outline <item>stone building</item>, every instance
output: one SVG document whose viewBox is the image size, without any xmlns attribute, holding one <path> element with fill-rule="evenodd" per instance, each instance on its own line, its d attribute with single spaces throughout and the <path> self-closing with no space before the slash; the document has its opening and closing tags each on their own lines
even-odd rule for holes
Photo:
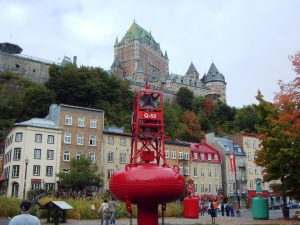
<svg viewBox="0 0 300 225">
<path fill-rule="evenodd" d="M 180 87 L 185 87 L 192 91 L 197 96 L 207 96 L 212 98 L 215 100 L 220 100 L 226 103 L 226 85 L 225 78 L 222 73 L 219 72 L 214 63 L 212 63 L 207 73 L 200 78 L 199 74 L 193 63 L 191 63 L 185 75 L 171 74 L 169 72 L 169 59 L 166 51 L 163 53 L 158 42 L 156 42 L 153 36 L 134 21 L 120 42 L 116 39 L 114 50 L 114 61 L 111 67 L 111 73 L 129 82 L 133 90 L 144 89 L 146 82 L 147 82 L 153 90 L 161 90 L 164 95 L 164 101 L 173 101 L 176 94 Z"/>
<path fill-rule="evenodd" d="M 4 165 L 4 179 L 8 181 L 7 196 L 21 198 L 25 198 L 28 190 L 35 189 L 57 190 L 59 178 L 55 175 L 59 172 L 61 145 L 61 137 L 62 131 L 54 122 L 48 119 L 41 119 L 35 118 L 28 121 L 14 124 L 7 135 L 5 144 Z"/>
<path fill-rule="evenodd" d="M 75 158 L 77 159 L 84 155 L 88 158 L 94 163 L 98 166 L 100 173 L 101 152 L 103 141 L 104 115 L 104 111 L 97 109 L 88 108 L 63 104 L 56 105 L 55 103 L 50 106 L 49 113 L 47 118 L 55 122 L 57 126 L 61 127 L 62 131 L 61 147 L 60 164 L 60 172 L 69 172 L 69 164 L 71 159 Z"/>
<path fill-rule="evenodd" d="M 124 169 L 126 164 L 130 163 L 131 143 L 131 134 L 125 133 L 123 128 L 119 128 L 105 127 L 103 134 L 103 145 L 102 150 L 103 148 L 101 159 L 101 171 L 103 171 L 103 189 L 104 191 L 109 189 L 109 182 L 112 175 L 116 170 Z"/>
</svg>

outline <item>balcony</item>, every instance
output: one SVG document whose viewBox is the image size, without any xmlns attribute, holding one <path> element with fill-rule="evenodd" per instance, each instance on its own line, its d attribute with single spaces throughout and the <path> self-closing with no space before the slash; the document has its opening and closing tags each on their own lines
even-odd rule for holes
<svg viewBox="0 0 300 225">
<path fill-rule="evenodd" d="M 238 161 L 237 166 L 241 168 L 245 168 L 246 166 L 245 162 L 241 161 L 243 162 L 239 162 Z"/>
</svg>

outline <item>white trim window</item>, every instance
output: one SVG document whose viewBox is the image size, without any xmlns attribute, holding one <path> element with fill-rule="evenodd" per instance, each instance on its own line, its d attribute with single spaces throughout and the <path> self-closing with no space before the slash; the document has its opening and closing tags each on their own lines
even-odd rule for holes
<svg viewBox="0 0 300 225">
<path fill-rule="evenodd" d="M 126 153 L 120 153 L 120 164 L 125 164 L 126 162 Z"/>
<path fill-rule="evenodd" d="M 195 193 L 198 193 L 198 184 L 196 182 L 194 185 L 194 189 Z"/>
<path fill-rule="evenodd" d="M 173 150 L 171 153 L 171 157 L 172 159 L 176 159 L 176 150 Z"/>
<path fill-rule="evenodd" d="M 212 184 L 209 184 L 208 187 L 208 192 L 211 193 L 212 189 Z"/>
<path fill-rule="evenodd" d="M 21 148 L 15 148 L 14 151 L 14 155 L 13 160 L 15 160 L 16 161 L 21 159 Z"/>
<path fill-rule="evenodd" d="M 70 115 L 66 115 L 65 118 L 65 125 L 72 125 L 72 116 Z"/>
<path fill-rule="evenodd" d="M 55 189 L 55 183 L 45 183 L 45 189 L 49 191 L 51 191 Z"/>
<path fill-rule="evenodd" d="M 208 168 L 208 177 L 212 177 L 212 172 L 211 168 Z"/>
<path fill-rule="evenodd" d="M 120 137 L 120 145 L 121 145 L 125 146 L 126 144 L 126 137 Z"/>
<path fill-rule="evenodd" d="M 82 157 L 83 153 L 81 152 L 76 152 L 76 160 L 78 160 Z"/>
<path fill-rule="evenodd" d="M 201 153 L 200 156 L 201 160 L 205 160 L 205 156 L 204 153 Z"/>
<path fill-rule="evenodd" d="M 185 175 L 190 175 L 189 170 L 189 166 L 185 166 L 184 176 Z"/>
<path fill-rule="evenodd" d="M 70 161 L 70 151 L 65 150 L 63 156 L 63 161 Z"/>
<path fill-rule="evenodd" d="M 219 160 L 219 158 L 217 154 L 214 154 L 214 160 L 217 161 Z"/>
<path fill-rule="evenodd" d="M 183 152 L 181 151 L 179 151 L 179 159 L 183 159 Z"/>
<path fill-rule="evenodd" d="M 96 128 L 97 120 L 95 119 L 91 119 L 90 122 L 90 128 Z"/>
<path fill-rule="evenodd" d="M 204 193 L 205 191 L 205 186 L 202 182 L 201 187 L 201 193 Z"/>
<path fill-rule="evenodd" d="M 165 158 L 168 159 L 169 157 L 169 150 L 165 150 Z"/>
<path fill-rule="evenodd" d="M 114 144 L 114 137 L 112 136 L 108 136 L 108 144 Z"/>
<path fill-rule="evenodd" d="M 107 159 L 108 162 L 114 162 L 114 152 L 108 152 Z"/>
<path fill-rule="evenodd" d="M 71 133 L 67 132 L 65 132 L 64 135 L 64 143 L 67 144 L 71 144 Z"/>
<path fill-rule="evenodd" d="M 47 150 L 47 160 L 53 160 L 54 158 L 54 150 Z"/>
<path fill-rule="evenodd" d="M 194 152 L 193 155 L 194 160 L 197 160 L 198 159 L 198 155 L 197 152 Z"/>
<path fill-rule="evenodd" d="M 13 165 L 12 174 L 12 178 L 18 178 L 20 173 L 20 166 L 18 165 Z"/>
<path fill-rule="evenodd" d="M 32 182 L 31 185 L 31 189 L 33 190 L 37 189 L 41 189 L 41 183 L 39 182 Z"/>
<path fill-rule="evenodd" d="M 208 160 L 212 160 L 212 155 L 210 154 L 208 154 Z"/>
<path fill-rule="evenodd" d="M 41 149 L 34 149 L 34 159 L 41 159 Z"/>
<path fill-rule="evenodd" d="M 33 176 L 39 176 L 40 174 L 40 165 L 33 165 Z"/>
<path fill-rule="evenodd" d="M 114 169 L 108 169 L 108 180 L 111 178 L 114 172 Z"/>
<path fill-rule="evenodd" d="M 217 177 L 219 177 L 219 172 L 218 168 L 215 167 L 215 177 L 219 178 Z"/>
<path fill-rule="evenodd" d="M 200 173 L 201 177 L 204 177 L 204 168 L 200 168 Z"/>
<path fill-rule="evenodd" d="M 53 166 L 46 166 L 46 176 L 53 176 Z"/>
<path fill-rule="evenodd" d="M 84 135 L 80 134 L 77 134 L 77 145 L 83 145 L 84 143 Z"/>
<path fill-rule="evenodd" d="M 20 133 L 16 133 L 15 138 L 15 142 L 22 142 L 23 133 L 21 131 Z"/>
<path fill-rule="evenodd" d="M 35 142 L 38 143 L 42 143 L 42 134 L 35 134 Z"/>
<path fill-rule="evenodd" d="M 194 168 L 194 177 L 198 177 L 198 171 L 196 165 Z"/>
<path fill-rule="evenodd" d="M 90 135 L 89 138 L 89 146 L 96 146 L 96 136 L 92 135 Z"/>
<path fill-rule="evenodd" d="M 50 144 L 54 144 L 54 135 L 48 135 L 47 139 L 47 143 Z"/>
<path fill-rule="evenodd" d="M 95 153 L 88 153 L 88 155 L 87 155 L 89 159 L 92 163 L 95 163 L 96 159 L 95 161 Z"/>
<path fill-rule="evenodd" d="M 78 117 L 78 126 L 80 127 L 84 127 L 84 123 L 85 121 L 84 117 Z"/>
<path fill-rule="evenodd" d="M 189 160 L 189 152 L 184 152 L 184 158 L 185 160 Z"/>
</svg>

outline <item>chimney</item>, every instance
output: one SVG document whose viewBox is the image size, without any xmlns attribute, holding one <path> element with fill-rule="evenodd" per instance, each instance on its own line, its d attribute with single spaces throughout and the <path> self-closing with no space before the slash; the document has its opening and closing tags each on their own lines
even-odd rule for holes
<svg viewBox="0 0 300 225">
<path fill-rule="evenodd" d="M 73 56 L 73 65 L 76 66 L 77 66 L 77 56 Z"/>
</svg>

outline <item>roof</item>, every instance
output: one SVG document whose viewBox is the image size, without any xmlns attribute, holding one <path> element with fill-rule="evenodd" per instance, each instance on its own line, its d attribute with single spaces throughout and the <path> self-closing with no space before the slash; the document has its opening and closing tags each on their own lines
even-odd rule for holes
<svg viewBox="0 0 300 225">
<path fill-rule="evenodd" d="M 114 68 L 112 67 L 117 67 L 122 69 L 122 66 L 120 61 L 118 57 L 116 56 L 114 59 L 114 61 L 111 67 Z"/>
<path fill-rule="evenodd" d="M 185 73 L 188 74 L 193 73 L 197 73 L 198 75 L 198 73 L 192 61 L 189 67 L 187 72 Z"/>
<path fill-rule="evenodd" d="M 34 119 L 30 119 L 30 120 L 18 123 L 15 123 L 14 126 L 28 126 L 44 128 L 53 129 L 60 129 L 53 121 L 49 119 L 39 118 L 32 118 Z"/>
<path fill-rule="evenodd" d="M 205 83 L 209 82 L 220 81 L 224 83 L 226 83 L 225 81 L 225 77 L 220 73 L 214 63 L 212 61 L 212 63 L 207 74 L 204 74 L 203 78 L 202 76 L 202 81 Z"/>
<path fill-rule="evenodd" d="M 216 141 L 225 151 L 227 155 L 228 154 L 232 153 L 237 156 L 246 156 L 246 155 L 242 147 L 234 142 L 234 141 L 228 138 L 218 137 L 217 136 Z"/>
<path fill-rule="evenodd" d="M 63 201 L 50 201 L 52 202 L 48 202 L 48 203 L 44 205 L 46 206 L 50 204 L 53 204 L 61 209 L 66 210 L 74 209 L 72 206 L 67 203 Z"/>
<path fill-rule="evenodd" d="M 166 57 L 162 54 L 159 43 L 156 42 L 153 37 L 151 33 L 147 31 L 143 28 L 140 26 L 134 21 L 133 23 L 128 30 L 125 35 L 122 39 L 118 44 L 123 44 L 127 42 L 131 42 L 135 40 L 138 40 L 139 42 L 147 45 L 156 51 L 159 52 L 162 57 Z"/>
<path fill-rule="evenodd" d="M 20 54 L 22 52 L 22 48 L 15 44 L 10 43 L 6 42 L 4 43 L 0 43 L 0 51 L 11 54 Z"/>
</svg>

